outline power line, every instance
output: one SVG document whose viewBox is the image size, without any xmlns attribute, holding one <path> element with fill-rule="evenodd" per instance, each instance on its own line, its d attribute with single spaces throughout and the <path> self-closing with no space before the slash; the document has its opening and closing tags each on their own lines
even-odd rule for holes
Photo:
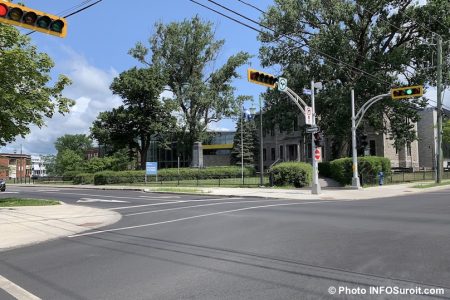
<svg viewBox="0 0 450 300">
<path fill-rule="evenodd" d="M 323 52 L 311 46 L 306 45 L 310 50 L 314 50 L 322 56 L 330 59 L 339 66 L 345 65 L 349 70 L 355 70 L 366 75 L 366 76 L 371 77 L 376 80 L 376 82 L 380 83 L 384 83 L 389 86 L 391 86 L 391 83 L 387 81 L 381 79 L 372 74 L 365 71 L 349 64 L 341 60 Z M 211 0 L 207 0 L 210 2 L 246 19 L 254 23 L 275 33 L 274 30 L 260 23 L 241 14 Z M 216 12 L 225 17 L 234 21 L 237 20 L 213 9 L 208 6 L 201 4 L 193 0 L 188 0 L 195 3 L 212 11 Z M 291 37 L 281 33 L 281 36 L 288 39 L 292 41 L 296 44 L 301 43 Z M 267 33 L 246 24 L 244 26 L 251 28 L 261 33 Z M 295 47 L 305 53 L 307 52 L 301 47 Z M 238 23 L 243 24 L 239 20 Z"/>
</svg>

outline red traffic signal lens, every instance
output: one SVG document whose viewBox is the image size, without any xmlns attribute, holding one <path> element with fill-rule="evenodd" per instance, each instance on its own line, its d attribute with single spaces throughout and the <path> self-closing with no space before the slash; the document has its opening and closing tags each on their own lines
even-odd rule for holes
<svg viewBox="0 0 450 300">
<path fill-rule="evenodd" d="M 9 12 L 9 18 L 14 21 L 19 22 L 20 22 L 21 19 L 23 15 L 23 11 L 21 9 L 17 8 L 12 8 Z"/>
<path fill-rule="evenodd" d="M 41 17 L 37 20 L 36 26 L 37 25 L 39 27 L 47 29 L 50 26 L 51 20 L 48 16 L 43 16 Z"/>
<path fill-rule="evenodd" d="M 62 31 L 64 26 L 64 22 L 60 20 L 56 20 L 52 22 L 50 26 L 50 30 L 61 33 Z"/>
<path fill-rule="evenodd" d="M 8 11 L 8 7 L 4 4 L 0 4 L 0 17 L 5 17 L 7 15 Z"/>
<path fill-rule="evenodd" d="M 37 19 L 37 14 L 33 12 L 26 12 L 23 18 L 23 22 L 26 24 L 30 25 L 34 25 Z"/>
</svg>

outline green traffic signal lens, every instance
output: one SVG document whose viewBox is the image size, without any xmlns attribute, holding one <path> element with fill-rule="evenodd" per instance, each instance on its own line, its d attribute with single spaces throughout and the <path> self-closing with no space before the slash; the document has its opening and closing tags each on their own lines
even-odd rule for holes
<svg viewBox="0 0 450 300">
<path fill-rule="evenodd" d="M 14 21 L 19 22 L 21 20 L 23 13 L 24 12 L 20 9 L 18 8 L 14 8 L 10 10 L 9 14 L 9 18 Z"/>
<path fill-rule="evenodd" d="M 41 17 L 37 20 L 36 26 L 37 25 L 39 27 L 47 29 L 50 26 L 51 20 L 48 16 L 43 16 Z"/>
<path fill-rule="evenodd" d="M 53 31 L 61 33 L 64 26 L 64 22 L 60 20 L 55 20 L 57 21 L 53 21 L 50 26 L 50 30 Z"/>
<path fill-rule="evenodd" d="M 406 92 L 407 95 L 411 95 L 413 92 L 413 90 L 411 89 L 407 89 Z"/>
</svg>

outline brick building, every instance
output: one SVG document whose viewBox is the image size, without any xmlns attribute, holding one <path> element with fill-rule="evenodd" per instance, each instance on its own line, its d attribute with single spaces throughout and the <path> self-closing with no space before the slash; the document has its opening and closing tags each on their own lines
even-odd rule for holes
<svg viewBox="0 0 450 300">
<path fill-rule="evenodd" d="M 0 153 L 0 178 L 7 179 L 22 178 L 31 177 L 31 156 L 24 154 L 16 154 Z"/>
</svg>

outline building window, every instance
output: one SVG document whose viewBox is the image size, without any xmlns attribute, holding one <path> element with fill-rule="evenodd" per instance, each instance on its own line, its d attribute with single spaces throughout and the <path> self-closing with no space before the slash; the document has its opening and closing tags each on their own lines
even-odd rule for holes
<svg viewBox="0 0 450 300">
<path fill-rule="evenodd" d="M 279 152 L 279 158 L 282 160 L 284 160 L 284 146 L 282 145 L 280 145 Z"/>
<path fill-rule="evenodd" d="M 407 156 L 411 156 L 411 151 L 412 153 L 411 148 L 411 144 L 409 141 L 407 144 Z"/>
<path fill-rule="evenodd" d="M 293 131 L 298 131 L 298 119 L 299 118 L 295 117 L 293 123 Z"/>
<path fill-rule="evenodd" d="M 275 129 L 273 126 L 271 129 L 270 135 L 273 136 L 275 135 Z"/>
<path fill-rule="evenodd" d="M 271 148 L 271 160 L 274 161 L 275 161 L 276 157 L 276 153 L 275 148 Z"/>
<path fill-rule="evenodd" d="M 372 156 L 376 156 L 376 144 L 374 140 L 370 140 L 369 142 L 370 154 Z"/>
<path fill-rule="evenodd" d="M 266 161 L 267 159 L 267 155 L 265 147 L 263 150 L 263 160 Z"/>
</svg>

